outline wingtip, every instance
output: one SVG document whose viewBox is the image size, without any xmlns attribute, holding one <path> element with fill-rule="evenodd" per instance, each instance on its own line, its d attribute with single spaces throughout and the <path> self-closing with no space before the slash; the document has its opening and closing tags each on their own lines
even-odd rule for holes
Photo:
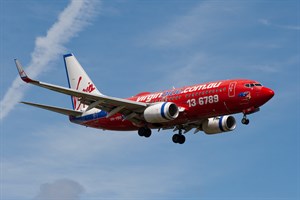
<svg viewBox="0 0 300 200">
<path fill-rule="evenodd" d="M 16 59 L 14 59 L 15 61 L 16 66 L 19 74 L 22 80 L 27 83 L 32 82 L 32 81 L 27 75 L 23 69 L 23 68 L 20 62 Z"/>
</svg>

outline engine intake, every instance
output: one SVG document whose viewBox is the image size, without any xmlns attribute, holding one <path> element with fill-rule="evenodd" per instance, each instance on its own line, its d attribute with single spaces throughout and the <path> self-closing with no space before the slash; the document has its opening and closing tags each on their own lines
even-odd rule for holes
<svg viewBox="0 0 300 200">
<path fill-rule="evenodd" d="M 177 118 L 179 114 L 179 110 L 176 104 L 175 104 L 171 102 L 162 102 L 160 103 L 159 103 L 152 105 L 145 109 L 144 113 L 144 117 L 147 122 L 152 123 L 160 123 L 165 122 L 176 119 Z"/>
<path fill-rule="evenodd" d="M 236 127 L 236 121 L 234 117 L 229 115 L 227 116 L 223 116 L 211 118 L 209 118 L 202 124 L 202 128 L 205 133 L 208 134 L 215 134 L 224 132 L 233 131 Z"/>
</svg>

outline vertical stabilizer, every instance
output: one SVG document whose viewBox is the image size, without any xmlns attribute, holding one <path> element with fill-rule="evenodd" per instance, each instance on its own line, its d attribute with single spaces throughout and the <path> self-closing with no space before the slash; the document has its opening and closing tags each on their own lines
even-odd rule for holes
<svg viewBox="0 0 300 200">
<path fill-rule="evenodd" d="M 94 84 L 82 67 L 73 54 L 66 54 L 68 55 L 64 55 L 64 59 L 67 75 L 69 86 L 72 89 L 85 92 L 92 94 L 98 95 L 102 95 L 95 86 Z M 77 97 L 72 97 L 72 101 L 73 109 L 77 111 L 84 111 L 88 107 L 85 105 L 80 103 L 80 102 Z"/>
</svg>

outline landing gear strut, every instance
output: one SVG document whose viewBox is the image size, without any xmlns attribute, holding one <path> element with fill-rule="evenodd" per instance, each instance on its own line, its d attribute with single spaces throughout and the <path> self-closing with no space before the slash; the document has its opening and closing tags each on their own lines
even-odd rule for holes
<svg viewBox="0 0 300 200">
<path fill-rule="evenodd" d="M 185 137 L 186 136 L 182 135 L 182 131 L 183 130 L 179 129 L 179 133 L 178 134 L 174 134 L 172 138 L 172 140 L 174 143 L 183 144 L 185 141 Z"/>
<path fill-rule="evenodd" d="M 152 132 L 150 128 L 146 127 L 140 127 L 138 130 L 138 135 L 142 137 L 146 137 L 146 138 L 150 137 Z"/>
<path fill-rule="evenodd" d="M 241 121 L 242 124 L 247 125 L 248 125 L 250 121 L 248 120 L 250 119 L 247 119 L 246 115 L 244 115 Z"/>
</svg>

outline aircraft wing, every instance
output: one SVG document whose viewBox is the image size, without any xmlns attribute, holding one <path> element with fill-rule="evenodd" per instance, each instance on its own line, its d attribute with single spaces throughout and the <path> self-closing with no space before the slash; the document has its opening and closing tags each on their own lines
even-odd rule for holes
<svg viewBox="0 0 300 200">
<path fill-rule="evenodd" d="M 42 82 L 29 78 L 23 69 L 21 64 L 16 58 L 15 60 L 16 66 L 18 70 L 20 76 L 22 80 L 28 83 L 41 87 L 57 92 L 72 96 L 78 98 L 80 102 L 88 106 L 87 111 L 93 108 L 101 109 L 108 112 L 107 118 L 117 113 L 122 113 L 125 117 L 125 119 L 130 119 L 136 117 L 136 114 L 144 113 L 143 112 L 148 105 L 148 104 L 142 102 L 138 102 L 120 98 L 113 97 L 102 95 L 96 95 L 84 92 L 79 91 L 72 89 L 55 85 Z M 45 105 L 41 105 L 30 103 L 26 103 L 34 106 L 42 108 L 47 109 Z M 48 110 L 54 110 L 50 107 L 48 107 Z M 68 112 L 62 111 L 64 114 Z M 75 112 L 71 115 L 76 114 Z"/>
</svg>

